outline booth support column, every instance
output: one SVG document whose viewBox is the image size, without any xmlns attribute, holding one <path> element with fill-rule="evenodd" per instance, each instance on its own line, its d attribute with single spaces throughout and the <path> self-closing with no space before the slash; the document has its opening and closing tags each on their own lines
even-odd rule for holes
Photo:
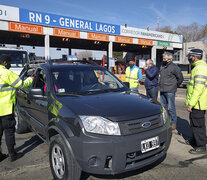
<svg viewBox="0 0 207 180">
<path fill-rule="evenodd" d="M 47 61 L 50 57 L 50 38 L 49 34 L 46 34 L 45 37 L 45 58 Z"/>
<path fill-rule="evenodd" d="M 153 46 L 151 49 L 151 58 L 156 66 L 156 46 Z"/>
<path fill-rule="evenodd" d="M 110 62 L 109 63 L 109 58 L 112 58 L 113 56 L 113 43 L 111 40 L 108 45 L 107 58 L 107 66 L 109 71 L 111 71 Z"/>
</svg>

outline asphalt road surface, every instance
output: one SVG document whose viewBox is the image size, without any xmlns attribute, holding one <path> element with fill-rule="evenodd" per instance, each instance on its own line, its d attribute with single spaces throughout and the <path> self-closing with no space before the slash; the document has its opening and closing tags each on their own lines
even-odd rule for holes
<svg viewBox="0 0 207 180">
<path fill-rule="evenodd" d="M 177 130 L 173 132 L 172 140 L 166 159 L 159 164 L 154 164 L 150 166 L 132 172 L 119 175 L 115 176 L 102 176 L 83 174 L 81 179 L 86 180 L 106 180 L 110 179 L 117 180 L 148 180 L 146 179 L 155 180 L 207 180 L 207 155 L 192 155 L 187 152 L 192 148 L 184 144 L 184 138 L 188 138 L 191 134 L 191 129 L 189 128 L 188 117 L 188 113 L 184 105 L 184 101 L 186 89 L 179 88 L 176 97 L 176 106 L 178 119 Z M 46 180 L 52 180 L 53 178 L 50 169 L 48 155 L 48 146 L 39 139 L 33 132 L 21 135 L 16 135 L 16 150 L 24 152 L 24 156 L 20 159 L 14 162 L 10 162 L 6 159 L 0 163 L 0 180 L 28 180 L 26 179 L 35 180 L 43 179 Z M 7 152 L 5 145 L 4 137 L 3 140 L 3 152 Z M 144 93 L 143 86 L 140 91 Z"/>
</svg>

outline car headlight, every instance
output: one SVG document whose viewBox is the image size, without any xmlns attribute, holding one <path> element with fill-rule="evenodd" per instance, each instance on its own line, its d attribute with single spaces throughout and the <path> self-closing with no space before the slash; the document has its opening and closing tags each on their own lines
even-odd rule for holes
<svg viewBox="0 0 207 180">
<path fill-rule="evenodd" d="M 99 116 L 80 116 L 81 121 L 82 120 L 84 128 L 87 132 L 100 134 L 111 135 L 120 135 L 120 129 L 118 123 L 114 122 L 111 121 Z"/>
<path fill-rule="evenodd" d="M 161 113 L 162 111 L 161 116 L 161 118 L 164 125 L 167 121 L 169 117 L 168 118 L 168 114 L 165 108 L 163 107 L 161 107 Z"/>
</svg>

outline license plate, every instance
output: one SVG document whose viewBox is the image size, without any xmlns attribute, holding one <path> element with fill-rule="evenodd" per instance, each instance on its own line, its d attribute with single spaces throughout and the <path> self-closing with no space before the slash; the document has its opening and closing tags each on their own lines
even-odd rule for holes
<svg viewBox="0 0 207 180">
<path fill-rule="evenodd" d="M 157 137 L 159 136 L 155 137 L 145 140 L 141 141 L 141 152 L 144 153 L 155 149 L 159 147 L 160 145 L 159 141 L 159 137 Z"/>
</svg>

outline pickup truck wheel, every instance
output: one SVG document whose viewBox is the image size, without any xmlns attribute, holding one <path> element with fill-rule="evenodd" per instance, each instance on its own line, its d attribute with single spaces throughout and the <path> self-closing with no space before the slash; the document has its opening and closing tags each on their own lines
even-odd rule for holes
<svg viewBox="0 0 207 180">
<path fill-rule="evenodd" d="M 54 179 L 61 180 L 79 180 L 81 175 L 81 170 L 79 166 L 75 160 L 73 158 L 68 148 L 64 142 L 60 135 L 56 135 L 51 138 L 49 150 L 49 157 L 51 170 L 53 175 Z"/>
<path fill-rule="evenodd" d="M 16 110 L 14 114 L 15 122 L 16 120 L 15 129 L 17 134 L 21 134 L 24 133 L 29 132 L 28 125 L 23 119 L 20 114 L 19 111 L 18 107 L 16 107 Z"/>
</svg>

